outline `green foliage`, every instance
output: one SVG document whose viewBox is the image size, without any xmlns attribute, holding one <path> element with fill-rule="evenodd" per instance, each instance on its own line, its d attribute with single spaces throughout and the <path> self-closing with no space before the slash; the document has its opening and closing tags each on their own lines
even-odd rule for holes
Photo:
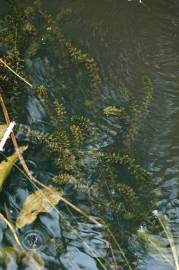
<svg viewBox="0 0 179 270">
<path fill-rule="evenodd" d="M 101 85 L 101 79 L 98 65 L 97 64 L 94 59 L 87 54 L 88 53 L 83 53 L 82 50 L 75 47 L 69 42 L 67 42 L 66 45 L 67 51 L 68 49 L 69 54 L 75 63 L 78 64 L 82 63 L 84 64 L 87 71 L 91 80 L 91 85 L 93 89 L 98 89 Z"/>
<path fill-rule="evenodd" d="M 124 142 L 124 146 L 129 149 L 135 141 L 137 137 L 137 136 L 142 128 L 149 113 L 152 100 L 153 96 L 153 85 L 151 79 L 147 76 L 143 76 L 142 78 L 143 90 L 143 97 L 141 101 L 137 101 L 137 100 L 130 91 L 126 89 L 122 89 L 121 92 L 121 99 L 123 99 L 122 105 L 118 106 L 109 106 L 104 109 L 104 114 L 108 117 L 114 117 L 119 119 L 120 123 L 123 128 L 123 130 L 127 130 L 126 135 L 123 142 Z"/>
<path fill-rule="evenodd" d="M 75 46 L 74 43 L 67 39 L 62 30 L 62 26 L 65 18 L 71 16 L 73 10 L 67 9 L 62 9 L 53 17 L 46 12 L 42 0 L 37 1 L 33 0 L 29 6 L 19 1 L 12 2 L 8 1 L 10 9 L 10 15 L 6 16 L 0 22 L 0 29 L 7 29 L 1 32 L 0 41 L 0 49 L 3 61 L 7 64 L 17 73 L 24 78 L 28 78 L 27 70 L 30 63 L 37 55 L 39 53 L 43 51 L 47 55 L 53 54 L 53 58 L 62 68 L 58 73 L 58 77 L 51 74 L 51 62 L 45 63 L 49 72 L 49 77 L 54 81 L 56 93 L 56 96 L 59 96 L 59 89 L 71 89 L 75 84 L 77 90 L 86 87 L 92 90 L 92 91 L 98 89 L 101 85 L 101 80 L 99 68 L 94 58 Z M 16 116 L 18 115 L 19 101 L 18 98 L 17 99 L 20 80 L 13 74 L 0 62 L 0 82 L 6 91 L 11 93 L 11 109 Z M 37 93 L 40 97 L 45 98 L 50 95 L 46 86 L 46 83 L 42 84 L 40 82 L 40 86 L 37 86 Z M 23 84 L 21 84 L 21 94 L 25 89 Z M 42 61 L 48 61 L 48 59 L 43 59 Z M 74 127 L 72 132 L 76 132 Z M 63 79 L 63 85 L 60 84 Z"/>
<path fill-rule="evenodd" d="M 143 77 L 144 97 L 141 105 L 137 103 L 135 99 L 132 96 L 130 99 L 130 103 L 129 105 L 130 109 L 129 113 L 130 117 L 129 124 L 129 129 L 125 144 L 128 148 L 130 146 L 138 134 L 149 112 L 149 110 L 153 96 L 153 86 L 151 81 L 149 77 L 147 76 L 145 76 Z"/>
<path fill-rule="evenodd" d="M 6 179 L 10 173 L 14 165 L 18 159 L 18 155 L 19 154 L 15 153 L 14 154 L 8 157 L 7 160 L 4 161 L 0 163 L 0 192 L 1 190 L 3 185 Z M 20 151 L 23 152 L 28 148 L 25 146 L 23 147 L 22 148 L 21 146 Z"/>
<path fill-rule="evenodd" d="M 93 128 L 89 120 L 84 117 L 76 116 L 68 117 L 67 113 L 62 103 L 60 103 L 56 100 L 54 103 L 54 110 L 53 117 L 51 117 L 50 121 L 52 132 L 48 133 L 39 132 L 37 131 L 33 131 L 29 132 L 28 137 L 35 143 L 45 144 L 50 152 L 53 153 L 56 158 L 56 164 L 62 171 L 66 173 L 72 170 L 75 175 L 78 175 L 80 172 L 80 161 L 83 154 L 83 146 L 88 136 L 89 130 Z"/>
<path fill-rule="evenodd" d="M 59 172 L 51 181 L 57 190 L 70 183 L 76 192 L 80 191 L 85 192 L 92 203 L 92 207 L 106 220 L 113 218 L 122 221 L 118 226 L 119 233 L 124 221 L 138 225 L 142 221 L 146 220 L 151 209 L 154 195 L 150 193 L 152 181 L 150 176 L 127 152 L 134 141 L 148 115 L 153 93 L 153 87 L 151 81 L 147 76 L 143 77 L 143 83 L 144 93 L 142 101 L 138 101 L 126 88 L 121 94 L 121 103 L 118 107 L 111 105 L 104 109 L 105 117 L 116 117 L 122 124 L 123 129 L 127 129 L 121 152 L 110 152 L 105 149 L 101 149 L 100 142 L 95 142 L 96 136 L 99 131 L 91 121 L 83 116 L 74 114 L 72 117 L 61 101 L 63 90 L 74 89 L 83 90 L 87 87 L 93 92 L 101 87 L 102 81 L 98 65 L 94 58 L 75 46 L 73 41 L 67 39 L 62 30 L 63 22 L 66 16 L 70 16 L 72 11 L 63 9 L 54 18 L 41 7 L 41 1 L 31 1 L 30 6 L 25 7 L 17 1 L 17 6 L 11 5 L 13 13 L 0 22 L 0 28 L 7 28 L 0 38 L 0 48 L 2 47 L 3 55 L 2 59 L 18 73 L 24 77 L 24 70 L 37 54 L 42 51 L 47 55 L 52 55 L 56 66 L 62 67 L 53 69 L 52 61 L 45 58 L 43 69 L 47 68 L 48 76 L 55 84 L 54 91 L 52 95 L 47 86 L 42 84 L 36 87 L 36 93 L 38 97 L 43 99 L 44 104 L 48 109 L 49 130 L 46 132 L 31 130 L 26 134 L 32 143 L 42 145 L 50 158 L 54 160 L 55 169 Z M 1 72 L 0 81 L 7 91 L 12 90 L 11 97 L 15 103 L 11 103 L 12 110 L 17 109 L 16 103 L 19 99 L 13 98 L 19 94 L 18 89 L 19 81 L 4 66 L 0 65 Z"/>
<path fill-rule="evenodd" d="M 131 158 L 128 154 L 121 154 L 109 153 L 111 154 L 107 154 L 105 158 L 106 158 L 106 163 L 110 165 L 112 164 L 117 165 L 119 165 L 126 168 L 127 170 L 135 180 L 137 183 L 139 187 L 140 190 L 141 188 L 141 191 L 149 186 L 150 182 L 150 176 L 140 165 L 136 164 L 135 159 Z"/>
<path fill-rule="evenodd" d="M 55 184 L 58 188 L 58 186 L 64 185 L 70 182 L 71 182 L 71 181 L 73 178 L 74 177 L 69 174 L 65 173 L 63 174 L 61 174 L 54 177 L 52 181 L 54 185 Z"/>
<path fill-rule="evenodd" d="M 97 174 L 95 174 L 96 179 L 99 179 L 95 185 L 95 191 L 91 190 L 92 195 L 97 202 L 100 202 L 101 207 L 99 207 L 101 211 L 105 215 L 109 214 L 109 209 L 113 209 L 112 210 L 113 215 L 117 217 L 121 220 L 128 220 L 135 221 L 137 224 L 141 219 L 146 220 L 150 213 L 154 198 L 150 191 L 153 184 L 151 177 L 142 167 L 138 165 L 134 159 L 130 158 L 127 154 L 117 153 L 101 153 L 101 156 L 97 171 Z M 107 203 L 107 207 L 103 207 L 105 202 Z M 106 210 L 108 213 L 105 212 L 105 208 Z"/>
<path fill-rule="evenodd" d="M 118 106 L 107 106 L 103 111 L 105 116 L 108 117 L 118 119 L 123 131 L 126 131 L 121 133 L 122 136 L 118 139 L 123 142 L 124 147 L 128 152 L 135 141 L 136 141 L 137 137 L 144 126 L 147 117 L 150 111 L 150 108 L 153 97 L 153 85 L 151 79 L 146 75 L 142 77 L 143 96 L 141 100 L 137 100 L 135 96 L 129 90 L 125 89 L 120 90 L 121 95 L 121 99 Z"/>
<path fill-rule="evenodd" d="M 44 144 L 52 154 L 61 173 L 53 178 L 52 183 L 56 188 L 60 188 L 67 184 L 71 183 L 77 191 L 81 191 L 87 193 L 90 200 L 94 202 L 94 207 L 99 210 L 100 214 L 107 216 L 111 212 L 114 216 L 118 216 L 122 220 L 135 221 L 140 223 L 141 219 L 146 220 L 151 210 L 153 202 L 153 196 L 150 192 L 153 183 L 150 175 L 146 170 L 136 163 L 135 159 L 131 158 L 128 154 L 111 152 L 107 153 L 98 151 L 94 153 L 96 160 L 96 166 L 91 176 L 95 182 L 90 184 L 85 181 L 89 174 L 88 170 L 85 166 L 85 156 L 90 157 L 88 150 L 86 153 L 86 147 L 88 144 L 88 139 L 90 132 L 95 128 L 88 119 L 75 115 L 69 118 L 67 113 L 62 103 L 55 101 L 54 105 L 55 113 L 51 120 L 52 131 L 48 133 L 44 133 L 35 131 L 30 131 L 29 136 L 32 142 L 37 143 Z"/>
</svg>

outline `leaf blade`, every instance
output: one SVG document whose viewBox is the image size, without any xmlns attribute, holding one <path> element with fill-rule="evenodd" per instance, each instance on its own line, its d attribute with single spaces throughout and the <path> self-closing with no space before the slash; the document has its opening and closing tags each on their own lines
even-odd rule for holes
<svg viewBox="0 0 179 270">
<path fill-rule="evenodd" d="M 15 153 L 8 157 L 6 161 L 2 161 L 0 164 L 0 190 L 1 192 L 4 183 L 9 174 L 10 174 L 11 170 L 18 159 L 18 154 L 16 151 Z M 21 153 L 23 153 L 27 148 L 27 146 L 23 146 L 19 148 Z"/>
</svg>

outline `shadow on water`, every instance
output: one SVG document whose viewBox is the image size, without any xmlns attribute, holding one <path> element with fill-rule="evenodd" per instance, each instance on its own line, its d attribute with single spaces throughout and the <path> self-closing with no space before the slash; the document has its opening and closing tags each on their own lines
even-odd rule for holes
<svg viewBox="0 0 179 270">
<path fill-rule="evenodd" d="M 179 51 L 178 47 L 179 33 L 179 3 L 173 0 L 163 1 L 158 0 L 152 1 L 143 0 L 141 4 L 137 1 L 117 0 L 84 1 L 78 0 L 60 1 L 54 0 L 53 2 L 43 1 L 53 15 L 61 8 L 68 8 L 73 10 L 73 14 L 63 23 L 63 30 L 67 37 L 85 51 L 90 53 L 99 63 L 101 75 L 103 80 L 101 89 L 95 91 L 82 87 L 66 89 L 65 87 L 61 90 L 64 102 L 70 112 L 82 113 L 90 117 L 98 126 L 102 140 L 102 146 L 120 147 L 120 132 L 121 127 L 117 119 L 107 119 L 100 114 L 105 107 L 111 105 L 120 106 L 121 98 L 121 89 L 128 88 L 138 100 L 142 96 L 141 77 L 146 74 L 150 76 L 154 85 L 154 96 L 151 110 L 134 145 L 131 150 L 134 156 L 151 172 L 156 184 L 155 192 L 159 198 L 156 206 L 167 218 L 177 246 L 179 241 L 179 199 L 178 194 L 179 154 L 179 131 L 178 127 L 179 101 Z M 77 218 L 73 215 L 69 216 L 53 210 L 50 214 L 42 214 L 34 224 L 26 227 L 20 233 L 20 238 L 25 248 L 38 250 L 47 262 L 47 269 L 68 269 L 73 270 L 84 269 L 88 270 L 105 269 L 100 264 L 98 258 L 103 261 L 108 260 L 107 269 L 115 269 L 110 264 L 111 259 L 109 255 L 109 244 L 105 239 L 104 230 Z M 56 63 L 52 56 L 42 54 L 34 57 L 26 64 L 35 84 L 44 83 L 51 92 L 52 100 L 61 67 L 60 63 Z M 23 179 L 19 181 L 19 175 L 10 178 L 5 190 L 3 202 L 8 206 L 10 216 L 14 221 L 27 195 L 34 189 Z M 42 100 L 29 93 L 27 98 L 21 101 L 26 104 L 25 122 L 23 117 L 21 123 L 37 126 L 44 130 L 48 129 L 48 123 L 46 119 L 47 112 Z M 131 251 L 139 258 L 137 269 L 143 270 L 154 269 L 159 269 L 163 270 L 172 269 L 168 264 L 164 262 L 159 254 L 148 249 L 144 251 L 135 237 L 129 244 Z M 35 176 L 41 177 L 48 184 L 54 173 L 49 161 L 44 158 L 39 149 L 32 149 L 28 157 L 28 163 Z M 161 242 L 161 249 L 171 256 L 166 236 L 153 234 L 153 237 Z M 5 242 L 13 240 L 4 224 L 0 224 L 3 232 L 0 237 Z M 73 80 L 73 76 L 69 75 L 69 80 Z M 2 12 L 7 12 L 5 7 Z M 84 206 L 89 209 L 88 205 Z"/>
</svg>

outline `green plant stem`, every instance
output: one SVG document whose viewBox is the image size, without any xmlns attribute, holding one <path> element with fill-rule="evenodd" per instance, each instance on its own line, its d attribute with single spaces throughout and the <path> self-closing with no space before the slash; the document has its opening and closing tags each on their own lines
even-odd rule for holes
<svg viewBox="0 0 179 270">
<path fill-rule="evenodd" d="M 167 225 L 163 223 L 165 222 L 162 221 L 162 219 L 158 214 L 157 217 L 166 235 L 170 245 L 172 252 L 172 253 L 176 267 L 176 270 L 179 270 L 179 268 L 178 257 L 176 248 L 173 237 L 169 229 L 168 227 L 167 229 Z"/>
</svg>

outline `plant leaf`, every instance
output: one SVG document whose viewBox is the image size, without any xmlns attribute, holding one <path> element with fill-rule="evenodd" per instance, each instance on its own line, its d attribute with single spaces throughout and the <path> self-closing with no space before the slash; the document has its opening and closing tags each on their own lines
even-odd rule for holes
<svg viewBox="0 0 179 270">
<path fill-rule="evenodd" d="M 55 207 L 58 203 L 63 193 L 62 191 L 58 191 L 52 187 L 49 188 L 51 189 L 40 189 L 36 191 L 27 197 L 19 215 L 17 218 L 16 223 L 17 228 L 21 228 L 28 224 L 30 224 L 36 219 L 38 214 L 42 212 L 50 212 L 54 206 Z"/>
<path fill-rule="evenodd" d="M 8 157 L 7 160 L 0 163 L 0 192 L 2 189 L 2 185 L 3 187 L 4 182 L 9 174 L 12 168 L 18 159 L 18 155 L 15 151 L 15 153 Z M 23 146 L 19 148 L 21 153 L 23 153 L 27 148 L 27 146 Z"/>
<path fill-rule="evenodd" d="M 7 125 L 5 124 L 1 124 L 0 127 L 0 140 L 1 140 L 7 128 Z"/>
</svg>

